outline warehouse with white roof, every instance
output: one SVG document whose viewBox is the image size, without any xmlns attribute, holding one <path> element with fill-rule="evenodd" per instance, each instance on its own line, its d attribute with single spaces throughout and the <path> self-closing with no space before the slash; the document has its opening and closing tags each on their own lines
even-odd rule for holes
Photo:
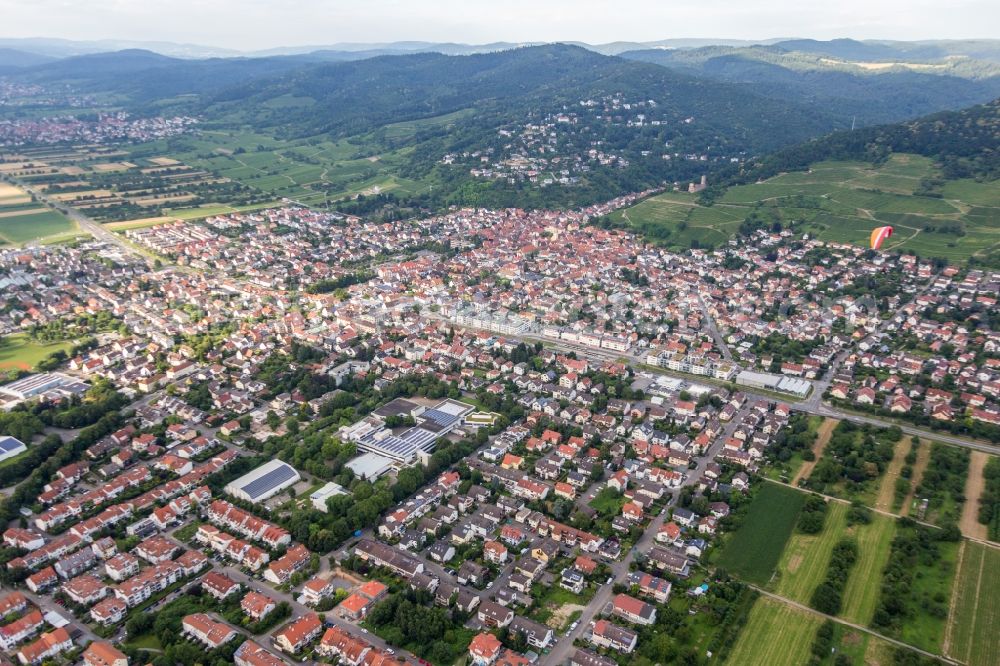
<svg viewBox="0 0 1000 666">
<path fill-rule="evenodd" d="M 277 494 L 301 480 L 299 473 L 292 467 L 283 461 L 276 459 L 264 464 L 225 486 L 225 492 L 234 497 L 254 503 L 262 502 Z"/>
</svg>

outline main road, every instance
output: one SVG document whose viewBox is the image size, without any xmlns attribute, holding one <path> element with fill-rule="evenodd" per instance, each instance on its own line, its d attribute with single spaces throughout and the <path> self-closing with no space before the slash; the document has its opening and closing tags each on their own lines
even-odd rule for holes
<svg viewBox="0 0 1000 666">
<path fill-rule="evenodd" d="M 31 194 L 39 201 L 60 212 L 76 223 L 80 228 L 89 233 L 96 239 L 115 245 L 128 253 L 149 261 L 149 258 L 142 254 L 138 250 L 116 234 L 110 231 L 101 224 L 88 217 L 78 210 L 68 206 L 50 197 L 36 186 L 8 175 L 5 179 Z"/>
<path fill-rule="evenodd" d="M 568 632 L 540 662 L 546 666 L 560 666 L 568 661 L 575 648 L 573 644 L 574 640 L 585 635 L 594 619 L 612 600 L 614 585 L 626 583 L 631 564 L 638 553 L 646 554 L 654 545 L 656 536 L 666 520 L 670 508 L 678 498 L 675 493 L 662 510 L 644 530 L 642 536 L 624 557 L 611 565 L 613 580 L 612 584 L 601 586 L 595 595 L 583 610 L 575 629 Z M 690 470 L 678 489 L 696 484 L 703 474 L 708 464 L 713 461 L 747 412 L 750 405 L 749 400 L 724 428 L 722 433 L 710 447 L 704 456 L 699 458 L 695 469 Z"/>
</svg>

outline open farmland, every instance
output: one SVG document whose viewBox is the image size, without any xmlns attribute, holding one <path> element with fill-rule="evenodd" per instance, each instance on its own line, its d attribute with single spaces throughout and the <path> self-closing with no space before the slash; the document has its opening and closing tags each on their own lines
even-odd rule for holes
<svg viewBox="0 0 1000 666">
<path fill-rule="evenodd" d="M 823 530 L 818 534 L 806 534 L 797 532 L 789 539 L 779 563 L 776 579 L 775 593 L 801 603 L 808 604 L 814 590 L 824 580 L 834 547 L 842 537 L 845 529 L 848 505 L 838 502 L 829 502 Z"/>
<path fill-rule="evenodd" d="M 953 604 L 948 622 L 948 655 L 972 666 L 988 666 L 1000 663 L 1000 574 L 1000 549 L 973 542 L 965 542 L 960 570 L 958 574 Z"/>
<path fill-rule="evenodd" d="M 862 624 L 870 623 L 877 605 L 882 572 L 888 560 L 895 529 L 895 521 L 890 517 L 878 514 L 872 514 L 870 524 L 853 526 L 851 531 L 858 545 L 858 558 L 852 568 L 844 589 L 841 616 L 850 621 Z"/>
<path fill-rule="evenodd" d="M 739 527 L 727 540 L 716 564 L 752 583 L 763 585 L 769 581 L 780 559 L 786 543 L 791 535 L 800 510 L 805 500 L 805 494 L 788 487 L 772 483 L 763 483 L 757 491 Z"/>
<path fill-rule="evenodd" d="M 760 183 L 730 188 L 717 202 L 707 207 L 699 204 L 697 196 L 673 192 L 653 197 L 631 208 L 615 213 L 612 218 L 637 228 L 653 240 L 673 248 L 717 246 L 734 237 L 744 219 L 753 214 L 764 226 L 793 224 L 797 230 L 827 241 L 866 245 L 871 231 L 878 226 L 892 225 L 896 232 L 883 248 L 913 251 L 924 256 L 942 257 L 957 263 L 973 256 L 983 257 L 1000 248 L 1000 199 L 994 185 L 969 180 L 949 181 L 941 188 L 941 198 L 920 195 L 922 181 L 939 175 L 931 160 L 914 155 L 896 154 L 878 168 L 863 162 L 821 162 L 808 171 L 783 174 Z"/>
<path fill-rule="evenodd" d="M 960 542 L 945 540 L 949 533 L 902 519 L 897 524 L 886 566 L 883 570 L 878 604 L 872 619 L 872 626 L 877 631 L 924 650 L 941 655 L 949 606 L 956 573 Z"/>
<path fill-rule="evenodd" d="M 797 666 L 808 663 L 811 645 L 817 630 L 822 622 L 820 617 L 767 598 L 763 597 L 757 600 L 750 613 L 747 624 L 743 629 L 726 663 L 736 666 Z"/>
<path fill-rule="evenodd" d="M 79 210 L 98 221 L 105 222 L 157 216 L 174 209 L 196 207 L 209 203 L 224 202 L 234 205 L 261 202 L 269 196 L 241 183 L 169 157 L 139 151 L 137 147 L 128 147 L 140 154 L 134 155 L 122 148 L 84 145 L 30 148 L 0 155 L 0 172 L 42 189 L 48 197 Z"/>
<path fill-rule="evenodd" d="M 134 147 L 131 151 L 132 158 L 141 159 L 166 155 L 219 177 L 238 183 L 263 196 L 273 199 L 286 198 L 310 205 L 323 205 L 339 199 L 392 191 L 402 194 L 414 194 L 427 190 L 429 184 L 410 180 L 394 175 L 407 156 L 406 149 L 376 152 L 365 146 L 372 142 L 332 141 L 317 138 L 286 141 L 261 134 L 236 130 L 204 132 L 197 136 L 188 136 Z M 430 127 L 435 119 L 424 120 L 385 128 L 386 138 L 393 136 L 403 137 L 416 132 L 423 126 Z"/>
<path fill-rule="evenodd" d="M 31 241 L 72 232 L 77 228 L 75 224 L 63 215 L 32 201 L 31 196 L 19 187 L 0 182 L 0 245 L 7 244 L 19 245 Z"/>
</svg>

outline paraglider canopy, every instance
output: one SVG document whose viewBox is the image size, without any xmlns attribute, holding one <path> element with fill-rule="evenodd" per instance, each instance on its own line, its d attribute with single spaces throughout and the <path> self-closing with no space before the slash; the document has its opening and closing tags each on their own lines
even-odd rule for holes
<svg viewBox="0 0 1000 666">
<path fill-rule="evenodd" d="M 891 236 L 893 232 L 893 227 L 889 226 L 882 226 L 873 230 L 870 237 L 870 248 L 876 250 L 880 249 L 885 240 Z"/>
</svg>

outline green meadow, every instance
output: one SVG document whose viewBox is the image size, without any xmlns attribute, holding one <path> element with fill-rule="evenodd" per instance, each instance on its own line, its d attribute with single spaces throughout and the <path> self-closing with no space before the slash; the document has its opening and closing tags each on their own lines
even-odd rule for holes
<svg viewBox="0 0 1000 666">
<path fill-rule="evenodd" d="M 945 181 L 934 196 L 917 195 L 926 181 L 940 176 L 931 159 L 898 153 L 877 168 L 865 162 L 821 162 L 807 171 L 782 174 L 761 183 L 729 188 L 712 206 L 699 205 L 697 196 L 673 191 L 649 198 L 632 207 L 613 214 L 612 218 L 629 224 L 655 241 L 677 250 L 693 246 L 716 247 L 733 238 L 746 216 L 756 213 L 759 218 L 794 228 L 824 241 L 866 245 L 871 231 L 878 226 L 892 225 L 895 233 L 883 248 L 945 258 L 953 263 L 997 253 L 1000 248 L 1000 189 L 994 184 L 969 180 Z"/>
</svg>

